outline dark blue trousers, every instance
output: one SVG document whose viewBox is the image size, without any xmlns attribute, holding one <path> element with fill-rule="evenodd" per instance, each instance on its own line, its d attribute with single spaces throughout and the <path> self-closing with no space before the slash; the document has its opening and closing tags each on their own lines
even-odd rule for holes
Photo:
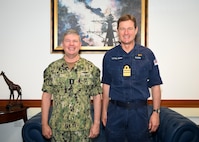
<svg viewBox="0 0 199 142">
<path fill-rule="evenodd" d="M 148 114 L 147 105 L 139 106 L 140 107 L 126 108 L 122 107 L 112 103 L 109 103 L 107 124 L 105 130 L 106 142 L 150 142 L 149 136 L 148 123 Z"/>
</svg>

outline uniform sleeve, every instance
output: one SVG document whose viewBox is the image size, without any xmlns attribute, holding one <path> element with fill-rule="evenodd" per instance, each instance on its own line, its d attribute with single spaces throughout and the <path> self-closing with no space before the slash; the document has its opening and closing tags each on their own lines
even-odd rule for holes
<svg viewBox="0 0 199 142">
<path fill-rule="evenodd" d="M 93 73 L 93 82 L 94 82 L 92 87 L 92 91 L 91 95 L 94 96 L 100 94 L 102 94 L 102 89 L 100 79 L 100 72 L 99 68 L 95 67 Z"/>
<path fill-rule="evenodd" d="M 52 80 L 50 72 L 50 67 L 49 67 L 45 69 L 43 73 L 43 82 L 42 91 L 45 92 L 50 93 L 48 94 L 53 94 Z"/>
<path fill-rule="evenodd" d="M 148 87 L 152 88 L 150 87 L 157 85 L 161 85 L 163 83 L 160 75 L 158 64 L 156 59 L 153 53 L 151 51 L 150 59 L 151 65 L 151 69 L 149 73 Z"/>
<path fill-rule="evenodd" d="M 109 69 L 108 64 L 109 66 L 108 60 L 109 62 L 108 57 L 106 53 L 103 59 L 102 74 L 102 82 L 103 84 L 107 84 L 110 85 L 111 83 L 111 75 L 109 73 Z"/>
</svg>

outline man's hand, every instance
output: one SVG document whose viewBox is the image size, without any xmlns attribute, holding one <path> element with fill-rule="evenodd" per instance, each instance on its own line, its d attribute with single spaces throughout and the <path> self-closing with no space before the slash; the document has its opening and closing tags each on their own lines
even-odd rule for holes
<svg viewBox="0 0 199 142">
<path fill-rule="evenodd" d="M 45 138 L 50 139 L 52 136 L 52 131 L 49 125 L 42 125 L 42 134 Z"/>
<path fill-rule="evenodd" d="M 153 112 L 150 118 L 149 124 L 149 128 L 150 132 L 154 132 L 158 129 L 160 122 L 159 118 L 160 120 L 159 115 L 159 113 L 155 112 Z"/>
<path fill-rule="evenodd" d="M 89 137 L 90 138 L 94 138 L 98 136 L 99 134 L 100 129 L 100 125 L 98 124 L 93 124 L 90 130 Z"/>
<path fill-rule="evenodd" d="M 101 118 L 103 126 L 105 127 L 107 122 L 107 112 L 103 112 L 102 110 L 102 118 Z"/>
</svg>

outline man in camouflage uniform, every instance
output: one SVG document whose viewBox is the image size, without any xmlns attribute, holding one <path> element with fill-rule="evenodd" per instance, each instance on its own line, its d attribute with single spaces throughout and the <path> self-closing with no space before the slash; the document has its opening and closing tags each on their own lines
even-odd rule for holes
<svg viewBox="0 0 199 142">
<path fill-rule="evenodd" d="M 91 138 L 95 138 L 99 133 L 100 125 L 101 103 L 101 96 L 102 90 L 100 84 L 100 70 L 91 62 L 85 59 L 80 57 L 79 52 L 81 46 L 81 42 L 79 34 L 74 30 L 68 30 L 64 35 L 62 42 L 62 44 L 64 51 L 64 57 L 52 63 L 45 69 L 44 74 L 44 81 L 42 89 L 43 92 L 42 97 L 42 134 L 48 139 L 54 142 L 89 142 Z M 93 97 L 94 115 L 94 120 L 92 121 L 90 110 L 90 99 L 91 95 Z M 53 95 L 53 109 L 51 117 L 49 124 L 48 123 L 48 118 L 51 101 Z"/>
</svg>

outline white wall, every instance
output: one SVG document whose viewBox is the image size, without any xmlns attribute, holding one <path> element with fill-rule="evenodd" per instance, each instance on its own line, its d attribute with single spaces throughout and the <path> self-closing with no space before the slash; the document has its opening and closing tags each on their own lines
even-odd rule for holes
<svg viewBox="0 0 199 142">
<path fill-rule="evenodd" d="M 162 87 L 162 95 L 163 99 L 199 99 L 199 91 L 198 87 L 199 73 L 199 50 L 198 46 L 199 36 L 199 16 L 197 15 L 199 11 L 198 7 L 199 1 L 197 0 L 149 0 L 148 26 L 149 46 L 155 53 L 158 59 L 161 73 L 164 84 Z M 61 54 L 50 54 L 50 0 L 0 0 L 0 71 L 4 71 L 9 78 L 9 79 L 18 84 L 22 87 L 23 99 L 41 99 L 41 91 L 43 70 L 46 68 L 49 63 L 63 56 Z M 1 140 L 8 142 L 18 142 L 22 141 L 20 128 L 21 129 L 23 122 L 17 122 L 0 125 L 0 134 Z M 101 69 L 101 65 L 103 54 L 83 54 L 82 56 L 92 61 Z M 9 90 L 5 82 L 1 76 L 0 79 L 0 99 L 9 99 Z M 5 134 L 11 134 L 11 137 L 10 137 Z"/>
<path fill-rule="evenodd" d="M 199 73 L 199 55 L 198 57 L 199 50 L 198 46 L 199 36 L 199 27 L 198 29 L 199 22 L 199 18 L 198 14 L 199 10 L 198 8 L 199 2 L 198 0 L 150 0 L 149 5 L 149 46 L 155 53 L 158 59 L 164 84 L 162 88 L 163 94 L 163 98 L 170 99 L 199 99 L 199 91 L 198 87 Z"/>
</svg>

